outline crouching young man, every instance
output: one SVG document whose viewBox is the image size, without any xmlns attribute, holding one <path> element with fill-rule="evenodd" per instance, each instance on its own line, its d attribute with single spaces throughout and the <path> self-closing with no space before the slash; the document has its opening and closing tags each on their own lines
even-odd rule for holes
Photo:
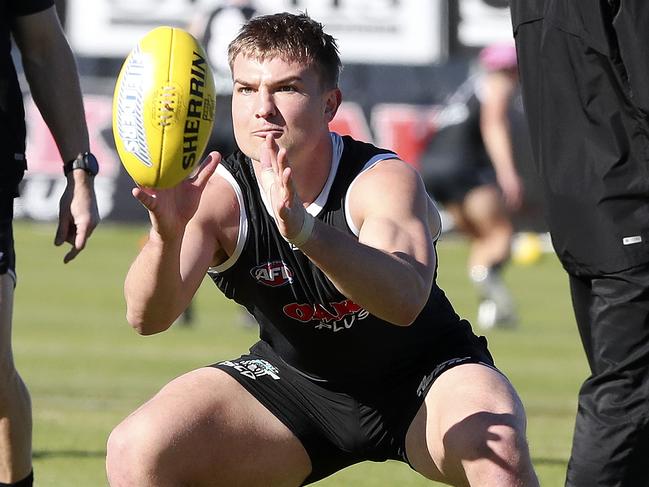
<svg viewBox="0 0 649 487">
<path fill-rule="evenodd" d="M 335 41 L 307 16 L 282 13 L 249 20 L 228 49 L 234 85 L 232 112 L 238 151 L 223 161 L 217 152 L 210 155 L 195 178 L 168 190 L 133 189 L 134 196 L 149 210 L 152 226 L 149 239 L 132 265 L 125 282 L 128 321 L 144 335 L 166 331 L 190 301 L 207 271 L 223 294 L 246 307 L 260 325 L 260 340 L 244 355 L 196 370 L 177 378 L 115 428 L 108 441 L 107 470 L 111 486 L 297 486 L 314 482 L 360 461 L 402 460 L 426 478 L 461 486 L 538 486 L 526 443 L 524 408 L 508 380 L 495 368 L 484 338 L 473 335 L 469 324 L 459 318 L 435 280 L 437 264 L 434 242 L 440 233 L 440 218 L 416 171 L 391 152 L 330 132 L 328 126 L 342 101 L 337 79 L 341 66 Z"/>
</svg>

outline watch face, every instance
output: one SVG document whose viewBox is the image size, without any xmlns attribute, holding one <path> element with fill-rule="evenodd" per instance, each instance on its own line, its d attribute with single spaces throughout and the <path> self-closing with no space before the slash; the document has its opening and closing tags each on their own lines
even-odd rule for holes
<svg viewBox="0 0 649 487">
<path fill-rule="evenodd" d="M 76 158 L 64 164 L 64 173 L 66 176 L 72 171 L 77 169 L 81 169 L 85 171 L 92 176 L 98 175 L 99 170 L 98 161 L 92 153 L 88 152 L 80 155 Z"/>
<path fill-rule="evenodd" d="M 98 174 L 99 169 L 97 160 L 95 156 L 91 153 L 87 153 L 83 155 L 83 162 L 85 162 L 85 166 L 84 168 L 89 174 L 94 175 Z"/>
</svg>

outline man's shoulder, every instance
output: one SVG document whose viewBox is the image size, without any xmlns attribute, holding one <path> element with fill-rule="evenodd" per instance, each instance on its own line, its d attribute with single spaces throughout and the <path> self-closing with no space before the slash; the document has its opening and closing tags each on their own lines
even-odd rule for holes
<svg viewBox="0 0 649 487">
<path fill-rule="evenodd" d="M 349 135 L 345 135 L 340 137 L 343 145 L 342 158 L 344 160 L 353 160 L 358 162 L 364 164 L 377 156 L 384 155 L 389 158 L 398 158 L 397 154 L 392 150 L 379 147 L 369 142 L 355 139 Z"/>
<path fill-rule="evenodd" d="M 387 152 L 394 153 L 389 149 L 382 148 L 370 142 L 355 138 L 350 135 L 340 135 L 341 139 L 345 147 L 361 148 L 363 150 L 371 151 L 379 153 L 383 153 Z"/>
<path fill-rule="evenodd" d="M 202 229 L 203 235 L 209 235 L 218 241 L 221 247 L 229 250 L 236 242 L 243 202 L 242 190 L 236 181 L 227 170 L 224 165 L 220 164 L 215 172 L 210 178 L 202 194 L 198 209 L 192 220 L 196 228 Z"/>
<path fill-rule="evenodd" d="M 205 188 L 201 199 L 200 206 L 204 213 L 209 214 L 211 219 L 227 219 L 231 218 L 233 211 L 238 215 L 238 208 L 243 192 L 239 181 L 228 158 L 220 163 L 213 175 L 210 178 Z"/>
</svg>

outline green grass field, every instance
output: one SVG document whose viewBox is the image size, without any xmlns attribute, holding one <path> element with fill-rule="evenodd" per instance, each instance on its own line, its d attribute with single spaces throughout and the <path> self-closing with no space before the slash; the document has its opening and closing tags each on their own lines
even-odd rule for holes
<svg viewBox="0 0 649 487">
<path fill-rule="evenodd" d="M 69 265 L 62 264 L 64 249 L 53 247 L 54 226 L 20 222 L 14 227 L 18 254 L 18 283 L 14 321 L 14 350 L 17 364 L 32 393 L 34 416 L 34 464 L 38 487 L 90 487 L 106 485 L 104 469 L 105 441 L 113 426 L 172 378 L 194 368 L 240 354 L 257 338 L 254 330 L 240 326 L 236 306 L 225 299 L 211 282 L 205 281 L 195 300 L 195 324 L 191 327 L 176 326 L 165 333 L 150 337 L 140 337 L 126 324 L 122 285 L 127 270 L 138 249 L 138 240 L 147 230 L 142 227 L 103 224 L 96 232 L 85 251 Z M 587 371 L 570 307 L 566 276 L 554 256 L 548 255 L 531 267 L 510 266 L 505 274 L 520 305 L 521 325 L 517 330 L 498 330 L 486 333 L 498 365 L 511 379 L 527 407 L 531 453 L 543 487 L 562 486 L 570 446 L 577 390 Z M 383 464 L 364 463 L 347 469 L 315 485 L 325 487 L 411 487 L 432 485 L 402 464 L 391 462 Z M 440 260 L 439 281 L 461 315 L 472 320 L 477 302 L 464 270 L 467 247 L 462 240 L 447 238 L 438 245 Z"/>
</svg>

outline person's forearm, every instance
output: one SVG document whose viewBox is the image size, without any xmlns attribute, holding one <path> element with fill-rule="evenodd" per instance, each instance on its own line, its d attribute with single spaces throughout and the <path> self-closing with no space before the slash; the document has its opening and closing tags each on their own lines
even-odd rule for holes
<svg viewBox="0 0 649 487">
<path fill-rule="evenodd" d="M 183 310 L 181 295 L 183 290 L 180 268 L 180 254 L 182 235 L 171 241 L 163 241 L 152 231 L 151 236 L 131 266 L 125 279 L 124 290 L 127 307 L 127 321 L 140 333 L 146 335 L 157 333 L 166 330 L 180 314 Z"/>
<path fill-rule="evenodd" d="M 495 170 L 497 174 L 508 173 L 516 172 L 513 156 L 511 139 L 508 125 L 503 123 L 488 123 L 482 129 L 484 144 Z"/>
<path fill-rule="evenodd" d="M 55 41 L 42 46 L 38 53 L 31 52 L 23 57 L 23 61 L 25 72 L 33 98 L 56 142 L 63 161 L 74 159 L 78 154 L 89 150 L 89 143 L 83 103 L 78 77 L 76 63 L 65 38 L 56 37 Z"/>
<path fill-rule="evenodd" d="M 411 324 L 418 315 L 428 299 L 432 283 L 421 277 L 427 273 L 423 270 L 424 265 L 411 257 L 389 253 L 363 244 L 355 238 L 317 220 L 312 236 L 301 249 L 327 276 L 341 293 L 372 314 L 394 324 L 404 326 Z M 434 249 L 430 248 L 430 259 L 434 259 Z"/>
</svg>

